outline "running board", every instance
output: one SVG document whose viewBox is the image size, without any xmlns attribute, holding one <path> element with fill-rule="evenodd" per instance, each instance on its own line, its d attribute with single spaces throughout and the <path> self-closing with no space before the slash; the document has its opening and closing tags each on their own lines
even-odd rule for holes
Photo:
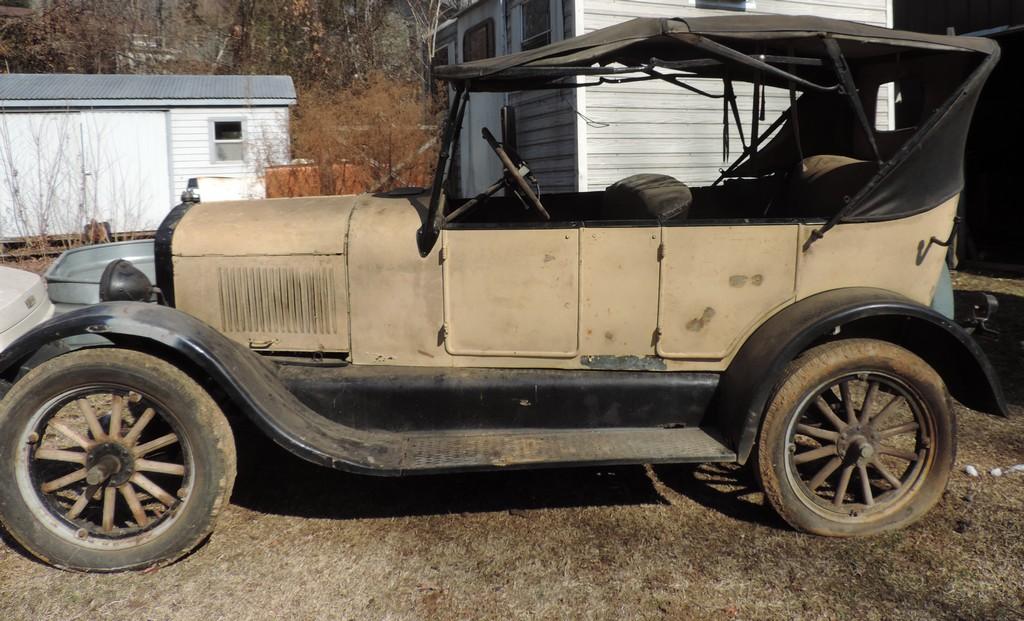
<svg viewBox="0 0 1024 621">
<path fill-rule="evenodd" d="M 449 429 L 398 431 L 357 427 L 326 418 L 305 405 L 275 377 L 270 367 L 247 351 L 232 371 L 250 374 L 245 385 L 257 388 L 237 394 L 248 401 L 248 413 L 274 440 L 295 454 L 312 462 L 351 472 L 388 476 L 499 469 L 693 462 L 734 462 L 737 456 L 711 429 L 698 427 L 671 427 L 533 428 Z"/>
<path fill-rule="evenodd" d="M 333 422 L 296 404 L 286 410 L 280 410 L 269 420 L 256 416 L 256 422 L 262 426 L 271 421 L 274 428 L 263 427 L 279 444 L 307 460 L 337 469 L 365 474 L 392 476 L 485 470 L 664 463 L 707 462 L 735 462 L 736 454 L 711 429 L 702 428 L 497 429 L 479 430 L 446 430 L 402 432 L 359 429 Z"/>
<path fill-rule="evenodd" d="M 544 429 L 468 431 L 401 434 L 404 446 L 399 470 L 404 474 L 491 469 L 598 465 L 736 461 L 736 454 L 707 431 L 697 428 L 666 429 L 658 428 L 613 428 L 609 429 L 559 430 Z"/>
</svg>

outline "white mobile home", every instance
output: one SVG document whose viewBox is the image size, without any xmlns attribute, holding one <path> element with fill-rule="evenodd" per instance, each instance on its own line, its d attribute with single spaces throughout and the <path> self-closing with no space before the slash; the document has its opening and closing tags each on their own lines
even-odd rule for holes
<svg viewBox="0 0 1024 621">
<path fill-rule="evenodd" d="M 52 74 L 0 74 L 0 237 L 76 232 L 90 220 L 109 221 L 117 232 L 154 229 L 179 198 L 189 178 L 209 176 L 230 179 L 238 198 L 263 196 L 262 171 L 267 165 L 285 163 L 289 160 L 289 107 L 295 103 L 295 91 L 290 76 L 90 75 Z"/>
<path fill-rule="evenodd" d="M 462 194 L 471 195 L 484 189 L 501 175 L 501 166 L 481 136 L 483 126 L 498 134 L 501 106 L 508 105 L 515 109 L 517 149 L 536 175 L 543 192 L 598 191 L 633 173 L 659 172 L 696 185 L 713 182 L 725 163 L 723 143 L 723 101 L 696 95 L 668 83 L 647 81 L 630 84 L 508 94 L 472 93 L 461 135 L 457 171 L 466 171 L 459 179 Z M 742 13 L 806 14 L 891 27 L 893 0 L 481 0 L 466 7 L 438 32 L 438 61 L 454 63 L 516 52 L 579 35 L 637 17 L 688 17 Z M 768 88 L 766 94 L 764 128 L 789 107 L 789 91 Z M 880 129 L 889 129 L 893 103 L 889 87 L 882 87 L 876 123 Z M 743 151 L 737 131 L 728 136 L 729 151 L 734 157 Z M 740 111 L 752 109 L 751 92 L 737 92 Z M 721 94 L 721 83 L 709 82 L 706 90 Z M 746 136 L 750 135 L 751 118 L 744 118 Z"/>
</svg>

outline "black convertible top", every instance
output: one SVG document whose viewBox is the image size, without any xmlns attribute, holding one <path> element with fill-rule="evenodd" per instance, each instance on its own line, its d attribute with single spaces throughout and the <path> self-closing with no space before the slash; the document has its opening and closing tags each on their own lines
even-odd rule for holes
<svg viewBox="0 0 1024 621">
<path fill-rule="evenodd" d="M 812 16 L 753 15 L 687 18 L 639 18 L 535 49 L 514 54 L 455 65 L 436 67 L 433 74 L 436 78 L 449 81 L 472 81 L 471 90 L 491 90 L 486 83 L 513 80 L 543 80 L 551 77 L 551 68 L 605 66 L 614 63 L 630 66 L 649 63 L 652 58 L 674 61 L 707 57 L 699 44 L 702 39 L 710 39 L 739 52 L 789 54 L 802 57 L 827 58 L 820 41 L 826 35 L 838 41 L 845 57 L 849 60 L 890 55 L 901 50 L 963 51 L 991 55 L 998 53 L 998 45 L 989 39 L 959 36 L 946 36 L 894 30 L 858 23 Z M 507 90 L 517 90 L 518 86 L 508 83 Z"/>
<path fill-rule="evenodd" d="M 1001 52 L 992 39 L 915 33 L 814 16 L 738 15 L 691 18 L 640 18 L 524 52 L 434 69 L 434 77 L 451 82 L 456 93 L 448 118 L 427 220 L 420 232 L 420 250 L 425 254 L 443 227 L 442 187 L 448 178 L 450 154 L 470 91 L 508 91 L 572 88 L 660 79 L 707 97 L 723 99 L 724 144 L 727 152 L 729 123 L 734 120 L 745 150 L 721 177 L 748 178 L 782 173 L 811 155 L 838 155 L 872 162 L 877 171 L 861 189 L 844 198 L 844 205 L 808 240 L 805 249 L 837 223 L 896 219 L 927 211 L 957 196 L 964 188 L 964 146 L 977 99 Z M 898 132 L 877 130 L 871 118 L 879 87 L 885 83 L 920 82 L 920 114 L 914 125 Z M 790 91 L 791 107 L 760 134 L 757 119 L 765 115 L 759 100 L 768 86 Z M 744 140 L 732 82 L 753 82 L 755 95 L 750 145 Z M 712 93 L 686 81 L 695 78 L 721 78 L 725 94 Z"/>
</svg>

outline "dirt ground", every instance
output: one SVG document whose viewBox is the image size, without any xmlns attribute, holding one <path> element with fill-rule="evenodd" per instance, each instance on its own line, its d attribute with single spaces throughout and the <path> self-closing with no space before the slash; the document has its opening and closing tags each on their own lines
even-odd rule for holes
<svg viewBox="0 0 1024 621">
<path fill-rule="evenodd" d="M 232 503 L 209 542 L 184 560 L 153 573 L 100 576 L 58 572 L 28 558 L 7 539 L 0 549 L 0 619 L 440 619 L 1024 619 L 1024 472 L 992 477 L 990 469 L 1024 463 L 1024 386 L 1020 361 L 1024 326 L 1024 281 L 959 273 L 957 287 L 998 293 L 1000 338 L 981 341 L 1000 370 L 1016 416 L 1005 420 L 961 409 L 958 467 L 942 503 L 920 523 L 902 531 L 866 539 L 838 540 L 801 535 L 787 528 L 767 507 L 744 469 L 718 466 L 635 467 L 498 473 L 404 479 L 365 478 L 324 470 L 295 459 L 248 430 L 241 430 L 240 472 Z M 962 468 L 970 463 L 983 472 L 980 478 L 967 477 Z"/>
</svg>

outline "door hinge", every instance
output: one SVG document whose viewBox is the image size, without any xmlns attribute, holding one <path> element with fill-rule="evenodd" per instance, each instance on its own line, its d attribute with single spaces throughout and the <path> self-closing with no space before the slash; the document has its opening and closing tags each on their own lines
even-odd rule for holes
<svg viewBox="0 0 1024 621">
<path fill-rule="evenodd" d="M 439 251 L 439 261 L 440 263 L 444 263 L 446 261 L 447 257 L 447 248 L 443 246 L 442 246 Z"/>
<path fill-rule="evenodd" d="M 662 241 L 657 248 L 657 259 L 660 263 L 665 257 L 665 246 Z"/>
<path fill-rule="evenodd" d="M 447 323 L 443 323 L 440 332 L 442 342 L 447 340 L 449 336 L 450 332 L 449 324 Z"/>
<path fill-rule="evenodd" d="M 656 343 L 660 342 L 660 341 L 662 337 L 662 331 L 660 327 L 656 327 L 654 331 L 653 338 L 654 342 Z"/>
</svg>

